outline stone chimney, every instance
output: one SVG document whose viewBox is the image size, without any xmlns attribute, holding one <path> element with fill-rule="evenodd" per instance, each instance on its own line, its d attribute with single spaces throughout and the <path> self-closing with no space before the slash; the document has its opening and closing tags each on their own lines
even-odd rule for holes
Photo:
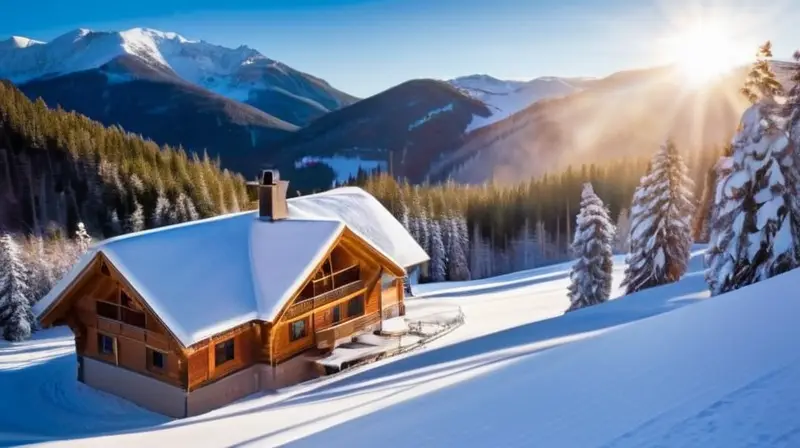
<svg viewBox="0 0 800 448">
<path fill-rule="evenodd" d="M 274 221 L 285 219 L 288 217 L 288 206 L 286 197 L 288 189 L 289 181 L 280 181 L 278 170 L 263 170 L 258 188 L 259 198 L 259 218 L 263 220 Z"/>
</svg>

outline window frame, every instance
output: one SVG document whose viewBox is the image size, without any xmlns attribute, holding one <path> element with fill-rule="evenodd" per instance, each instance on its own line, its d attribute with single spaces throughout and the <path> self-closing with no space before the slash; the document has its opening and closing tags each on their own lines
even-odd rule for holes
<svg viewBox="0 0 800 448">
<path fill-rule="evenodd" d="M 219 342 L 214 345 L 214 358 L 215 367 L 218 367 L 232 361 L 236 360 L 235 353 L 235 337 L 233 337 Z M 223 355 L 222 357 L 218 356 L 221 352 Z"/>
<path fill-rule="evenodd" d="M 363 294 L 361 294 L 347 301 L 347 318 L 359 317 L 364 315 L 366 311 L 366 300 Z M 355 303 L 360 303 L 360 310 L 356 313 L 352 312 L 354 302 Z"/>
<path fill-rule="evenodd" d="M 149 369 L 158 371 L 162 371 L 166 370 L 168 353 L 148 347 L 147 346 L 148 356 L 148 361 L 147 365 Z M 161 366 L 157 365 L 155 361 L 157 354 L 161 359 Z"/>
<path fill-rule="evenodd" d="M 341 308 L 339 304 L 338 304 L 332 308 L 332 322 L 333 324 L 337 324 L 342 321 L 341 320 Z"/>
<path fill-rule="evenodd" d="M 303 318 L 290 322 L 289 326 L 289 338 L 290 342 L 294 342 L 300 340 L 308 336 L 308 326 L 307 319 Z M 300 323 L 302 324 L 302 333 L 298 336 L 296 336 L 295 331 L 295 326 Z"/>
<path fill-rule="evenodd" d="M 101 332 L 97 332 L 97 350 L 98 354 L 105 356 L 110 356 L 114 355 L 116 350 L 115 337 Z M 106 351 L 104 341 L 106 340 L 110 341 L 110 351 Z"/>
</svg>

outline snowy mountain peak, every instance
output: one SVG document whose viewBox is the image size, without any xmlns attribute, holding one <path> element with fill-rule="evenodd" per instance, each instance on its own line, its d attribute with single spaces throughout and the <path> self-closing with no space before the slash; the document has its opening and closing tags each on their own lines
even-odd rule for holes
<svg viewBox="0 0 800 448">
<path fill-rule="evenodd" d="M 98 68 L 120 56 L 131 55 L 139 58 L 149 64 L 169 69 L 185 80 L 201 85 L 218 77 L 235 76 L 239 70 L 246 66 L 269 66 L 275 62 L 246 46 L 231 49 L 201 41 L 190 40 L 174 32 L 167 32 L 146 28 L 136 28 L 115 32 L 95 31 L 82 28 L 63 34 L 47 44 L 23 38 L 13 38 L 0 46 L 0 78 L 7 78 L 18 83 L 23 83 L 34 79 L 71 73 Z"/>
<path fill-rule="evenodd" d="M 10 38 L 2 41 L 0 41 L 0 51 L 11 49 L 25 48 L 31 46 L 36 45 L 43 44 L 43 42 L 37 41 L 26 37 L 18 36 L 11 36 Z"/>
</svg>

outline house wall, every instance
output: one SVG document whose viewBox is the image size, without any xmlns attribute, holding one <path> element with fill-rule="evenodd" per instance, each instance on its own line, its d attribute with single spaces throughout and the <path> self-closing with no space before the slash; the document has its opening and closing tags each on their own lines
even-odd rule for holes
<svg viewBox="0 0 800 448">
<path fill-rule="evenodd" d="M 189 392 L 187 399 L 187 416 L 198 415 L 226 405 L 258 392 L 271 392 L 275 390 L 319 377 L 320 373 L 315 369 L 313 364 L 314 356 L 299 355 L 275 366 L 264 364 L 256 364 L 207 384 L 196 390 Z"/>
<path fill-rule="evenodd" d="M 186 416 L 186 392 L 180 388 L 141 374 L 97 360 L 87 357 L 83 357 L 83 382 L 90 386 L 126 399 L 144 408 L 172 417 L 178 418 Z"/>
<path fill-rule="evenodd" d="M 398 278 L 393 286 L 388 287 L 382 291 L 382 319 L 388 319 L 393 318 L 405 314 L 404 303 L 404 284 L 403 279 Z"/>
<path fill-rule="evenodd" d="M 192 347 L 192 350 L 188 357 L 188 390 L 194 390 L 203 387 L 205 383 L 213 382 L 225 376 L 254 365 L 259 357 L 260 339 L 260 329 L 258 323 L 252 322 L 216 336 Z M 234 340 L 234 358 L 219 365 L 216 362 L 216 346 L 229 340 Z"/>
<path fill-rule="evenodd" d="M 273 355 L 275 363 L 279 363 L 299 353 L 315 346 L 315 328 L 311 325 L 314 319 L 312 314 L 304 317 L 280 322 L 273 327 L 272 343 L 276 349 Z M 292 323 L 303 319 L 306 323 L 306 335 L 302 338 L 292 341 L 290 331 Z"/>
<path fill-rule="evenodd" d="M 184 372 L 186 362 L 179 345 L 152 313 L 144 307 L 133 291 L 126 288 L 119 280 L 111 266 L 105 273 L 101 272 L 99 263 L 96 269 L 82 286 L 72 292 L 72 297 L 67 298 L 73 304 L 68 313 L 67 321 L 76 336 L 76 352 L 80 356 L 113 364 L 169 384 L 183 388 L 186 384 Z M 98 302 L 107 304 L 120 305 L 120 294 L 122 290 L 126 293 L 134 305 L 142 310 L 145 316 L 145 328 L 127 324 L 115 319 L 100 316 L 97 312 Z M 113 342 L 113 353 L 102 353 L 98 346 L 98 338 L 100 334 L 110 337 Z M 158 368 L 152 365 L 150 354 L 154 350 L 160 352 L 164 355 L 164 368 Z"/>
</svg>

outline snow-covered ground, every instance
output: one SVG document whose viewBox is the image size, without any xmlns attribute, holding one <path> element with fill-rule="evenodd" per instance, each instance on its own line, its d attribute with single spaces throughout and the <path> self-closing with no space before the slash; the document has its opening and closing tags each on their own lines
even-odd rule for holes
<svg viewBox="0 0 800 448">
<path fill-rule="evenodd" d="M 408 317 L 462 309 L 467 323 L 420 349 L 271 394 L 256 396 L 201 416 L 172 421 L 76 383 L 70 336 L 62 330 L 42 332 L 31 342 L 0 345 L 0 396 L 13 397 L 15 405 L 0 411 L 0 445 L 43 442 L 80 446 L 156 446 L 186 443 L 199 446 L 316 446 L 323 445 L 374 446 L 378 439 L 382 446 L 616 446 L 800 446 L 800 354 L 796 349 L 800 326 L 795 324 L 800 304 L 790 292 L 800 278 L 800 271 L 709 300 L 702 274 L 701 251 L 696 251 L 688 274 L 680 282 L 611 301 L 607 304 L 560 316 L 567 306 L 566 289 L 569 263 L 472 282 L 420 286 L 414 299 L 408 301 Z M 619 295 L 623 259 L 615 258 L 615 296 Z"/>
</svg>

